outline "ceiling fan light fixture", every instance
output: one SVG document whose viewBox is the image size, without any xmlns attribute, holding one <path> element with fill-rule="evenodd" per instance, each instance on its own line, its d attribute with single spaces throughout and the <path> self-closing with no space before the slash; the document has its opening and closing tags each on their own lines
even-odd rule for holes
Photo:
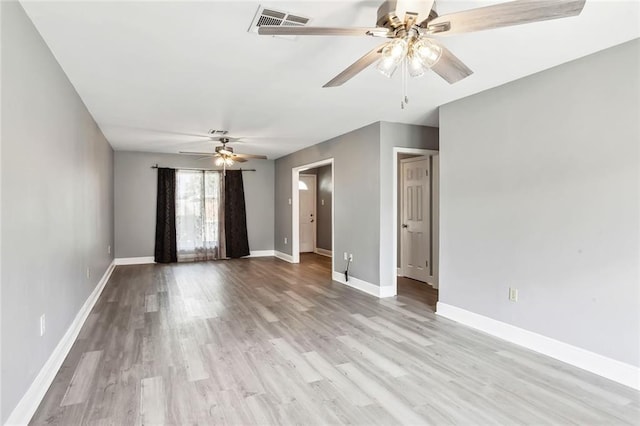
<svg viewBox="0 0 640 426">
<path fill-rule="evenodd" d="M 376 64 L 376 69 L 383 75 L 388 78 L 391 78 L 398 66 L 401 60 L 395 60 L 392 58 L 384 58 L 384 57 L 379 60 L 377 66 Z"/>
<path fill-rule="evenodd" d="M 415 42 L 412 46 L 411 51 L 412 56 L 416 57 L 422 62 L 425 67 L 430 68 L 434 66 L 440 59 L 442 55 L 442 48 L 431 40 L 427 38 L 421 38 Z"/>
<path fill-rule="evenodd" d="M 226 155 L 220 155 L 215 161 L 215 165 L 218 166 L 232 166 L 234 163 L 234 161 L 230 156 Z"/>
<path fill-rule="evenodd" d="M 388 43 L 385 47 L 382 52 L 383 57 L 389 57 L 399 61 L 406 56 L 408 49 L 408 45 L 407 41 L 403 38 L 397 38 Z"/>
<path fill-rule="evenodd" d="M 382 51 L 381 58 L 378 62 L 376 67 L 378 71 L 388 78 L 392 77 L 397 67 L 406 56 L 408 49 L 408 43 L 403 39 L 398 38 L 391 41 L 385 45 Z"/>
<path fill-rule="evenodd" d="M 424 64 L 420 58 L 411 51 L 407 57 L 407 66 L 408 72 L 411 77 L 419 77 L 423 76 L 428 69 Z"/>
</svg>

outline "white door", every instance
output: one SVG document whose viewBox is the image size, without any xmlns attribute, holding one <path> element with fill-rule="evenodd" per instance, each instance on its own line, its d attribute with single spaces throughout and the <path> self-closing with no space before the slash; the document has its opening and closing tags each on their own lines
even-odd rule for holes
<svg viewBox="0 0 640 426">
<path fill-rule="evenodd" d="M 428 158 L 421 157 L 417 159 L 402 160 L 402 213 L 401 217 L 402 247 L 401 257 L 403 273 L 406 277 L 425 282 L 431 274 L 431 247 L 430 190 L 430 170 Z"/>
<path fill-rule="evenodd" d="M 316 175 L 300 175 L 299 177 L 299 224 L 300 228 L 299 233 L 300 240 L 299 244 L 300 252 L 313 252 L 315 247 L 316 211 Z"/>
</svg>

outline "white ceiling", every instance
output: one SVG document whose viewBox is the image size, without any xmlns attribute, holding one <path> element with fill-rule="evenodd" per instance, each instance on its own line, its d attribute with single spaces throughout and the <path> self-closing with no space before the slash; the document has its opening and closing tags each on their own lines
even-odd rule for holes
<svg viewBox="0 0 640 426">
<path fill-rule="evenodd" d="M 236 150 L 275 158 L 379 120 L 438 126 L 437 106 L 621 43 L 640 36 L 640 10 L 638 1 L 588 0 L 579 17 L 441 38 L 448 48 L 476 72 L 470 77 L 452 86 L 433 73 L 409 81 L 409 108 L 400 110 L 400 77 L 389 80 L 370 68 L 341 87 L 323 89 L 323 84 L 383 40 L 374 38 L 338 37 L 299 37 L 294 41 L 248 33 L 248 28 L 260 3 L 251 1 L 169 2 L 22 1 L 23 5 L 115 150 L 174 152 L 182 150 L 212 150 L 211 144 L 199 138 L 170 133 L 204 133 L 211 128 L 228 129 L 232 135 L 246 137 Z M 374 26 L 378 1 L 290 1 L 264 0 L 263 5 L 312 18 L 313 26 Z M 499 2 L 438 0 L 439 15 Z"/>
</svg>

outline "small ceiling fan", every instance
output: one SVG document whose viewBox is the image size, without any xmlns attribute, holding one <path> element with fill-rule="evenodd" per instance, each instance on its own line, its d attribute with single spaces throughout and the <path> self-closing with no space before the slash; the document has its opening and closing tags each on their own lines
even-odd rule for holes
<svg viewBox="0 0 640 426">
<path fill-rule="evenodd" d="M 179 154 L 196 155 L 203 157 L 211 157 L 215 158 L 215 165 L 225 167 L 233 165 L 236 162 L 240 163 L 245 162 L 249 159 L 267 159 L 267 156 L 261 155 L 246 154 L 234 153 L 233 147 L 228 147 L 227 144 L 238 141 L 240 138 L 221 137 L 217 140 L 222 146 L 216 146 L 214 152 L 194 152 L 180 151 Z M 213 138 L 210 141 L 215 142 Z"/>
<path fill-rule="evenodd" d="M 430 69 L 452 85 L 474 73 L 434 37 L 478 31 L 580 15 L 586 0 L 517 0 L 440 16 L 434 10 L 435 0 L 387 0 L 378 8 L 376 26 L 369 28 L 282 26 L 259 26 L 258 33 L 262 35 L 281 35 L 370 36 L 391 39 L 367 53 L 322 87 L 331 87 L 340 86 L 377 61 L 377 70 L 387 77 L 391 77 L 399 66 L 403 71 L 403 80 L 407 73 L 413 77 L 419 77 Z"/>
</svg>

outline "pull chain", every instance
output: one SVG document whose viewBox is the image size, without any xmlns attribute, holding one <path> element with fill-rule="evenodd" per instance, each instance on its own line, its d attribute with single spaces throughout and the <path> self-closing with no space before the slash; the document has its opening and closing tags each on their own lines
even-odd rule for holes
<svg viewBox="0 0 640 426">
<path fill-rule="evenodd" d="M 407 62 L 404 58 L 401 63 L 401 80 L 402 88 L 401 109 L 404 110 L 409 101 L 408 99 L 407 88 L 408 73 Z"/>
<path fill-rule="evenodd" d="M 406 58 L 405 58 L 403 62 L 404 66 L 404 71 L 405 79 L 404 77 L 403 96 L 405 105 L 409 103 L 408 94 L 408 82 L 409 78 L 408 71 L 408 62 Z"/>
<path fill-rule="evenodd" d="M 401 109 L 405 110 L 404 109 L 405 107 L 404 96 L 404 90 L 406 74 L 405 73 L 405 63 L 404 58 L 401 63 L 401 71 L 400 69 L 401 75 L 401 105 Z"/>
</svg>

